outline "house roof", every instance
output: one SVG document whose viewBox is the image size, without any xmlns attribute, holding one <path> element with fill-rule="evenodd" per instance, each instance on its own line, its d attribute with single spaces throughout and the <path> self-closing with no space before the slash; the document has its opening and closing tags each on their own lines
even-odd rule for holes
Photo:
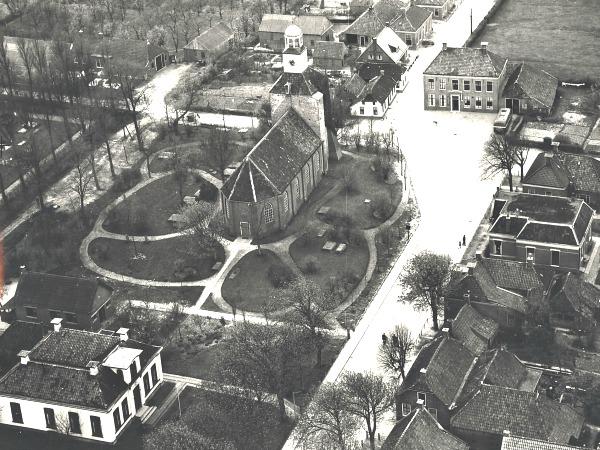
<svg viewBox="0 0 600 450">
<path fill-rule="evenodd" d="M 424 408 L 417 408 L 408 415 L 397 422 L 382 445 L 381 450 L 468 450 L 468 445 L 458 438 L 454 436 L 444 429 L 431 414 Z"/>
<path fill-rule="evenodd" d="M 373 46 L 377 46 L 382 51 L 397 65 L 408 50 L 408 46 L 404 42 L 396 33 L 392 28 L 385 26 L 371 42 L 367 48 L 363 52 L 363 54 L 370 52 Z M 362 54 L 357 58 L 361 59 Z"/>
<path fill-rule="evenodd" d="M 504 206 L 503 212 L 491 228 L 490 233 L 510 235 L 519 240 L 579 246 L 593 217 L 593 211 L 582 199 L 524 194 L 520 194 Z"/>
<path fill-rule="evenodd" d="M 309 15 L 299 16 L 279 14 L 264 14 L 258 31 L 263 32 L 284 33 L 287 27 L 291 24 L 297 25 L 305 35 L 322 35 L 332 26 L 331 22 L 325 16 Z"/>
<path fill-rule="evenodd" d="M 15 302 L 25 305 L 78 313 L 92 314 L 100 308 L 109 298 L 112 292 L 109 287 L 95 279 L 79 278 L 34 272 L 24 272 L 20 278 L 15 295 Z"/>
<path fill-rule="evenodd" d="M 594 285 L 585 281 L 581 277 L 569 272 L 556 277 L 549 291 L 549 302 L 558 303 L 566 302 L 572 306 L 573 310 L 589 319 L 594 320 L 597 313 L 600 309 L 600 289 Z"/>
<path fill-rule="evenodd" d="M 313 53 L 313 59 L 315 58 L 332 59 L 343 60 L 346 49 L 346 45 L 342 42 L 330 41 L 317 41 L 314 48 Z"/>
<path fill-rule="evenodd" d="M 287 111 L 245 157 L 242 163 L 223 185 L 222 191 L 231 201 L 254 202 L 268 199 L 282 193 L 302 169 L 306 162 L 314 153 L 321 142 L 319 137 L 302 118 L 292 106 Z"/>
<path fill-rule="evenodd" d="M 494 339 L 498 332 L 499 326 L 495 321 L 486 318 L 478 312 L 469 304 L 465 304 L 452 322 L 451 332 L 452 336 L 462 342 L 473 354 L 478 355 L 488 349 L 488 343 Z"/>
<path fill-rule="evenodd" d="M 513 72 L 509 78 L 503 92 L 502 96 L 508 98 L 530 98 L 549 108 L 553 106 L 558 86 L 558 79 L 543 70 L 535 68 L 528 64 L 522 63 L 517 65 Z"/>
<path fill-rule="evenodd" d="M 490 275 L 497 286 L 521 294 L 526 294 L 533 290 L 543 291 L 543 284 L 537 271 L 531 266 L 521 262 L 490 258 L 481 258 L 477 263 L 482 265 Z"/>
<path fill-rule="evenodd" d="M 205 50 L 210 51 L 219 48 L 223 43 L 228 41 L 233 38 L 234 34 L 232 29 L 228 25 L 223 22 L 220 22 L 206 30 L 187 44 L 184 48 L 186 49 L 201 50 Z"/>
<path fill-rule="evenodd" d="M 571 184 L 575 190 L 596 193 L 600 193 L 600 161 L 586 155 L 574 154 L 570 154 L 562 152 L 556 153 L 540 153 L 535 159 L 523 180 L 523 184 L 527 184 L 560 188 L 565 189 Z"/>
<path fill-rule="evenodd" d="M 432 12 L 420 7 L 412 5 L 407 10 L 402 10 L 398 16 L 391 22 L 390 27 L 396 32 L 414 32 L 418 31 L 432 14 Z"/>
<path fill-rule="evenodd" d="M 367 84 L 367 83 L 358 73 L 354 73 L 348 82 L 344 84 L 344 89 L 356 98 L 360 97 Z"/>
<path fill-rule="evenodd" d="M 474 361 L 474 357 L 460 341 L 446 336 L 441 336 L 423 348 L 419 353 L 400 388 L 400 392 L 410 389 L 420 389 L 431 392 L 447 406 L 451 404 L 458 393 Z"/>
<path fill-rule="evenodd" d="M 516 436 L 503 436 L 501 450 L 574 450 L 583 449 L 583 447 L 579 447 L 563 444 L 552 443 L 547 441 Z"/>
<path fill-rule="evenodd" d="M 132 64 L 139 68 L 146 68 L 149 60 L 156 56 L 168 52 L 164 48 L 148 43 L 144 40 L 105 38 L 99 41 L 89 43 L 92 53 L 103 56 L 110 56 L 112 61 L 124 61 Z"/>
<path fill-rule="evenodd" d="M 477 77 L 485 77 L 498 78 L 506 65 L 508 60 L 490 51 L 477 48 L 469 48 L 461 47 L 457 48 L 449 47 L 447 49 L 440 52 L 424 72 L 425 75 L 439 75 Z"/>
<path fill-rule="evenodd" d="M 420 6 L 434 6 L 440 7 L 444 5 L 444 4 L 448 2 L 448 0 L 416 0 L 415 3 L 416 4 Z"/>
<path fill-rule="evenodd" d="M 398 16 L 400 11 L 406 8 L 406 4 L 401 0 L 382 0 L 369 7 L 351 24 L 340 34 L 350 34 L 374 37 L 386 26 L 386 23 L 390 23 Z"/>
<path fill-rule="evenodd" d="M 31 350 L 34 346 L 45 334 L 44 326 L 42 324 L 22 321 L 16 321 L 9 326 L 0 336 L 0 377 L 10 369 L 18 360 L 17 355 L 21 350 Z"/>
<path fill-rule="evenodd" d="M 122 377 L 101 364 L 97 375 L 91 375 L 87 366 L 90 361 L 103 362 L 114 350 L 122 347 L 140 350 L 140 361 L 143 368 L 161 348 L 130 340 L 123 342 L 116 336 L 63 328 L 58 331 L 53 331 L 41 339 L 33 348 L 29 354 L 30 361 L 26 364 L 18 363 L 4 376 L 0 379 L 0 395 L 9 395 L 20 396 L 32 399 L 93 408 L 108 409 L 123 393 L 128 388 Z"/>
<path fill-rule="evenodd" d="M 467 431 L 501 435 L 506 429 L 512 434 L 561 443 L 567 443 L 572 436 L 579 437 L 584 420 L 582 416 L 566 405 L 551 401 L 543 395 L 533 392 L 527 392 L 509 388 L 483 384 L 479 390 L 461 407 L 457 411 L 450 420 L 452 427 Z"/>
<path fill-rule="evenodd" d="M 366 86 L 362 93 L 360 100 L 373 100 L 382 103 L 386 100 L 395 88 L 396 82 L 393 78 L 384 74 L 385 75 L 380 75 L 368 81 Z"/>
<path fill-rule="evenodd" d="M 400 81 L 406 69 L 403 65 L 397 64 L 381 63 L 371 62 L 367 62 L 362 64 L 358 67 L 358 74 L 362 79 L 367 81 L 380 75 L 382 71 L 385 75 L 389 76 L 395 80 Z"/>
</svg>

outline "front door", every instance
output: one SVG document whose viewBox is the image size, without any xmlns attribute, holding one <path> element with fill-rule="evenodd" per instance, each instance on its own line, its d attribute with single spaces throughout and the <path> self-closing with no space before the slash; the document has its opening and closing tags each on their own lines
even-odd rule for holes
<svg viewBox="0 0 600 450">
<path fill-rule="evenodd" d="M 460 109 L 460 97 L 457 95 L 452 95 L 451 98 L 451 110 L 454 111 L 459 111 Z"/>
<path fill-rule="evenodd" d="M 136 411 L 137 411 L 142 407 L 142 403 L 141 399 L 140 388 L 138 384 L 134 389 L 133 392 L 134 399 L 134 403 Z"/>
<path fill-rule="evenodd" d="M 251 236 L 250 230 L 250 226 L 249 222 L 240 222 L 240 233 L 242 238 L 250 238 Z"/>
<path fill-rule="evenodd" d="M 506 107 L 511 109 L 512 113 L 519 114 L 520 112 L 520 100 L 518 99 L 506 99 Z"/>
<path fill-rule="evenodd" d="M 367 38 L 364 36 L 360 36 L 360 45 L 361 47 L 365 47 L 367 43 Z"/>
</svg>

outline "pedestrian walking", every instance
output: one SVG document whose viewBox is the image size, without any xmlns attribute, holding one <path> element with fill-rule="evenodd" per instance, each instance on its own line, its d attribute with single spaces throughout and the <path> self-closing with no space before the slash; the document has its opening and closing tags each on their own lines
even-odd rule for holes
<svg viewBox="0 0 600 450">
<path fill-rule="evenodd" d="M 465 246 L 466 246 L 466 235 L 463 235 L 462 241 L 462 245 Z"/>
<path fill-rule="evenodd" d="M 387 339 L 388 339 L 385 333 L 383 333 L 382 336 L 382 342 L 384 346 L 387 345 Z"/>
<path fill-rule="evenodd" d="M 459 239 L 459 243 L 458 246 L 460 250 L 461 247 L 461 242 Z"/>
</svg>

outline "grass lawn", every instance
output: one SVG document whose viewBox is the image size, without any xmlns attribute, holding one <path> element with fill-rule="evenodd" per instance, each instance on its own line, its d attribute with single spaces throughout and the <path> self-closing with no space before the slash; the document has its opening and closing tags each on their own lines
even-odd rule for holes
<svg viewBox="0 0 600 450">
<path fill-rule="evenodd" d="M 212 266 L 218 261 L 224 261 L 224 250 L 221 244 L 215 243 L 215 249 L 199 253 L 190 248 L 190 241 L 187 236 L 157 241 L 141 242 L 136 243 L 104 238 L 98 238 L 91 242 L 89 249 L 90 256 L 99 266 L 118 273 L 142 279 L 161 281 L 201 280 L 213 275 Z"/>
<path fill-rule="evenodd" d="M 372 228 L 379 225 L 393 213 L 393 208 L 389 208 L 386 216 L 377 219 L 372 213 L 373 204 L 379 200 L 389 202 L 393 205 L 397 205 L 402 199 L 402 183 L 399 181 L 394 184 L 387 184 L 379 181 L 375 173 L 370 169 L 371 161 L 346 158 L 340 163 L 332 166 L 332 176 L 338 179 L 338 183 L 342 183 L 342 177 L 347 170 L 351 170 L 353 177 L 353 188 L 349 192 L 343 189 L 331 199 L 327 201 L 324 205 L 339 214 L 349 215 L 357 228 L 364 229 Z M 365 199 L 369 199 L 372 203 L 365 203 Z"/>
<path fill-rule="evenodd" d="M 478 46 L 480 42 L 489 42 L 489 50 L 513 60 L 531 63 L 549 72 L 564 81 L 578 81 L 590 78 L 598 79 L 600 72 L 600 47 L 597 43 L 600 30 L 600 22 L 598 18 L 598 4 L 595 0 L 505 0 L 473 45 Z"/>
<path fill-rule="evenodd" d="M 201 434 L 214 439 L 229 441 L 236 448 L 242 450 L 277 450 L 282 447 L 292 428 L 292 424 L 288 422 L 279 422 L 276 407 L 268 403 L 259 403 L 222 393 L 190 387 L 186 387 L 180 396 L 180 403 L 176 402 L 167 413 L 161 424 L 173 420 L 183 420 L 193 429 Z M 179 419 L 179 405 L 181 406 L 182 415 Z"/>
<path fill-rule="evenodd" d="M 112 299 L 117 302 L 121 301 L 136 300 L 163 303 L 172 303 L 176 302 L 186 306 L 190 306 L 194 305 L 201 295 L 204 289 L 204 286 L 182 287 L 176 287 L 172 288 L 140 286 L 127 283 L 117 282 L 111 279 L 109 283 L 113 288 Z"/>
<path fill-rule="evenodd" d="M 295 263 L 304 273 L 307 278 L 317 283 L 324 290 L 330 291 L 334 278 L 335 282 L 336 293 L 340 302 L 344 300 L 364 275 L 366 271 L 369 259 L 369 252 L 367 244 L 362 235 L 358 235 L 348 244 L 344 253 L 338 254 L 333 251 L 322 250 L 324 243 L 331 238 L 328 233 L 323 237 L 317 237 L 313 232 L 309 232 L 295 240 L 290 247 L 290 254 Z M 316 262 L 317 269 L 315 273 L 306 270 L 307 261 Z"/>
<path fill-rule="evenodd" d="M 158 235 L 171 233 L 177 231 L 168 220 L 173 213 L 177 213 L 181 206 L 183 196 L 192 196 L 199 188 L 207 192 L 211 189 L 216 200 L 216 188 L 199 176 L 191 173 L 183 180 L 181 194 L 179 183 L 175 174 L 168 175 L 151 182 L 117 205 L 110 213 L 103 225 L 106 230 L 111 232 L 134 235 Z"/>
<path fill-rule="evenodd" d="M 255 312 L 262 312 L 262 306 L 265 300 L 273 297 L 277 291 L 270 280 L 268 274 L 269 268 L 274 265 L 284 265 L 280 258 L 272 251 L 263 249 L 261 255 L 255 250 L 247 254 L 232 268 L 224 282 L 222 288 L 222 296 L 227 302 L 231 304 L 235 303 L 239 309 Z M 237 271 L 237 275 L 232 280 L 231 275 Z"/>
</svg>

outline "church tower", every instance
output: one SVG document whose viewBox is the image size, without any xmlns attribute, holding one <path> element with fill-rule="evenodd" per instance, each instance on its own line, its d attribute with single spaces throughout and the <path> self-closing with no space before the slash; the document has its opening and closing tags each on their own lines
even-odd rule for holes
<svg viewBox="0 0 600 450">
<path fill-rule="evenodd" d="M 286 29 L 284 33 L 285 44 L 285 48 L 282 55 L 284 72 L 291 73 L 302 73 L 308 68 L 308 57 L 307 50 L 303 43 L 303 32 L 296 24 L 290 24 Z"/>
</svg>

